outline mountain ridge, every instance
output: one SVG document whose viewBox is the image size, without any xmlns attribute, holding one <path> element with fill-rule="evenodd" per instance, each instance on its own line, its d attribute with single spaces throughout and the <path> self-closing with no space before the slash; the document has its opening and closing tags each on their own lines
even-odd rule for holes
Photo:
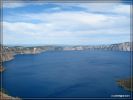
<svg viewBox="0 0 133 100">
<path fill-rule="evenodd" d="M 92 51 L 97 50 L 114 51 L 132 51 L 133 49 L 131 49 L 131 42 L 125 42 L 123 43 L 114 44 L 106 45 L 77 45 L 73 46 L 75 45 L 71 46 L 53 46 L 55 45 L 51 46 L 33 46 L 29 47 L 19 46 L 2 46 L 2 48 L 0 50 L 1 56 L 0 58 L 2 62 L 7 61 L 14 59 L 14 56 L 18 54 L 36 54 L 47 51 L 65 51 L 80 50 L 88 50 Z"/>
</svg>

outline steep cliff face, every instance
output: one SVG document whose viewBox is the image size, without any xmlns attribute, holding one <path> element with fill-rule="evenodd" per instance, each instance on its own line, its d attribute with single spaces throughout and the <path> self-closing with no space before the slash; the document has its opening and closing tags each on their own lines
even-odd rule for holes
<svg viewBox="0 0 133 100">
<path fill-rule="evenodd" d="M 109 46 L 109 50 L 113 50 L 124 51 L 130 51 L 131 47 L 131 46 L 130 42 L 124 42 L 126 43 L 114 44 L 113 44 Z"/>
<path fill-rule="evenodd" d="M 0 57 L 1 61 L 4 61 L 2 62 L 7 61 L 14 59 L 14 56 L 17 54 L 35 54 L 43 52 L 42 51 L 42 49 L 33 47 L 10 47 L 4 46 L 1 50 L 1 56 Z M 43 49 L 43 51 L 44 51 L 44 50 Z"/>
<path fill-rule="evenodd" d="M 130 51 L 131 50 L 131 46 L 130 42 L 124 42 L 126 43 L 113 44 L 109 45 L 105 45 L 91 46 L 67 46 L 62 49 L 64 50 L 101 50 L 114 51 Z"/>
<path fill-rule="evenodd" d="M 2 61 L 6 61 L 14 59 L 14 54 L 12 52 L 8 52 L 3 54 L 2 55 Z"/>
<path fill-rule="evenodd" d="M 12 60 L 14 57 L 14 52 L 8 49 L 8 47 L 2 46 L 1 45 L 0 54 L 0 60 L 1 62 L 4 61 Z"/>
<path fill-rule="evenodd" d="M 3 66 L 2 62 L 5 61 L 7 61 L 13 59 L 13 55 L 10 51 L 8 52 L 4 52 L 5 48 L 4 47 L 0 45 L 0 72 L 3 72 L 5 69 Z"/>
<path fill-rule="evenodd" d="M 0 72 L 3 72 L 5 69 L 1 64 L 0 67 Z"/>
</svg>

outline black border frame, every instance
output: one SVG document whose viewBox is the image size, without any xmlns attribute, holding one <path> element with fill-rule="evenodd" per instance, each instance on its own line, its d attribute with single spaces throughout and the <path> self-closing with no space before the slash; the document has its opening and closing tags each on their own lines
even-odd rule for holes
<svg viewBox="0 0 133 100">
<path fill-rule="evenodd" d="M 2 50 L 3 46 L 3 25 L 2 20 L 3 22 L 3 3 L 121 3 L 116 0 L 0 0 L 0 47 Z M 133 12 L 132 14 L 133 10 L 133 1 L 131 0 L 127 0 L 125 1 L 120 2 L 123 3 L 129 3 L 130 5 L 130 47 L 131 45 L 130 52 L 130 56 L 131 72 L 131 77 L 133 77 L 132 69 L 133 65 Z M 96 97 L 92 98 L 21 98 L 27 100 L 27 99 L 31 100 L 30 99 L 32 100 L 35 99 L 33 100 L 37 99 L 35 100 L 41 99 L 41 100 L 45 99 L 43 100 L 50 99 L 58 99 L 56 100 L 61 99 L 132 99 L 133 92 L 131 92 L 131 98 L 110 98 L 112 97 L 108 98 L 94 98 Z M 2 73 L 4 72 L 1 72 L 1 89 L 2 87 L 2 83 L 3 85 L 2 78 L 3 80 Z M 0 56 L 2 57 L 2 52 L 0 52 Z M 0 65 L 3 65 L 2 61 L 1 63 L 0 61 Z M 133 86 L 133 84 L 131 84 L 131 86 L 132 88 Z M 131 80 L 131 82 L 132 83 L 133 80 Z M 14 100 L 18 100 L 16 99 L 18 98 L 14 99 Z"/>
</svg>

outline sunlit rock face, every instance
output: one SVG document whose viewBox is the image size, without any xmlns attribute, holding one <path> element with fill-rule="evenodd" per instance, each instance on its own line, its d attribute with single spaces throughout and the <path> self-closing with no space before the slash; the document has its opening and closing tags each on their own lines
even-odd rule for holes
<svg viewBox="0 0 133 100">
<path fill-rule="evenodd" d="M 1 46 L 0 53 L 0 60 L 1 62 L 11 60 L 14 58 L 14 52 L 9 49 L 9 47 L 5 46 Z"/>
<path fill-rule="evenodd" d="M 15 57 L 14 56 L 12 52 L 10 52 L 2 54 L 2 61 L 6 61 L 11 60 Z"/>
<path fill-rule="evenodd" d="M 126 51 L 130 51 L 131 47 L 130 44 L 131 46 L 130 42 L 124 42 L 126 43 L 114 44 L 110 45 L 109 48 L 111 50 Z"/>
<path fill-rule="evenodd" d="M 0 60 L 4 62 L 4 61 L 8 61 L 14 59 L 14 56 L 17 54 L 36 54 L 41 52 L 43 51 L 39 48 L 33 47 L 11 47 L 3 46 L 2 50 L 1 48 L 1 53 Z"/>
<path fill-rule="evenodd" d="M 112 51 L 130 51 L 131 49 L 131 43 L 129 42 L 124 42 L 126 43 L 113 44 L 109 45 L 105 45 L 91 46 L 69 46 L 63 47 L 63 50 L 105 50 L 109 51 L 107 50 Z"/>
</svg>

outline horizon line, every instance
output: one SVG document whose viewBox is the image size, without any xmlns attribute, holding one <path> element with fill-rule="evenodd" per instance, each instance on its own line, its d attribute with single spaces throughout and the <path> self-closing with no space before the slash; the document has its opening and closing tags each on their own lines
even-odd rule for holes
<svg viewBox="0 0 133 100">
<path fill-rule="evenodd" d="M 126 41 L 124 42 L 111 43 L 103 44 L 104 43 L 100 44 L 1 44 L 4 46 L 88 46 L 101 45 L 107 45 L 118 44 L 130 42 L 132 41 Z"/>
</svg>

